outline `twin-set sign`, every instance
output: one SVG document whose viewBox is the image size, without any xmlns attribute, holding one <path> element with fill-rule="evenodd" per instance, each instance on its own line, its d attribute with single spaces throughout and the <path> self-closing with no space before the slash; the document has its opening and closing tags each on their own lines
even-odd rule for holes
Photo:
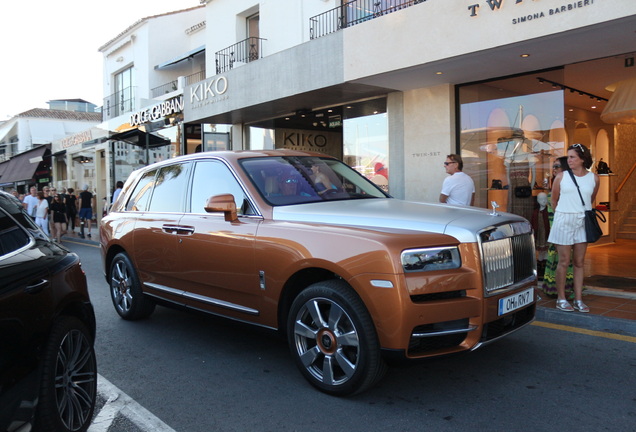
<svg viewBox="0 0 636 432">
<path fill-rule="evenodd" d="M 183 112 L 184 106 L 184 100 L 182 95 L 165 101 L 161 103 L 130 115 L 130 125 L 134 127 L 143 124 L 159 120 L 161 119 L 177 113 Z"/>
<path fill-rule="evenodd" d="M 555 7 L 550 7 L 528 14 L 522 15 L 512 19 L 512 24 L 517 24 L 548 16 L 556 15 L 572 11 L 589 6 L 594 5 L 594 0 L 565 0 Z M 486 10 L 496 11 L 502 9 L 506 5 L 510 3 L 517 5 L 524 3 L 524 0 L 485 0 L 482 4 L 476 3 L 468 6 L 468 10 L 471 16 L 478 16 L 482 5 L 487 7 Z M 525 0 L 525 3 L 534 2 L 539 2 L 539 0 Z"/>
</svg>

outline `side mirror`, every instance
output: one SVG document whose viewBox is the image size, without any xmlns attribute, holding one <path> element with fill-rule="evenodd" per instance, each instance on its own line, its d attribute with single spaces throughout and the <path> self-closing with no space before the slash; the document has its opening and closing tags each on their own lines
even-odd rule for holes
<svg viewBox="0 0 636 432">
<path fill-rule="evenodd" d="M 220 212 L 224 213 L 225 220 L 230 222 L 238 220 L 237 213 L 236 205 L 232 194 L 219 194 L 221 195 L 216 195 L 209 198 L 204 209 L 209 213 Z"/>
</svg>

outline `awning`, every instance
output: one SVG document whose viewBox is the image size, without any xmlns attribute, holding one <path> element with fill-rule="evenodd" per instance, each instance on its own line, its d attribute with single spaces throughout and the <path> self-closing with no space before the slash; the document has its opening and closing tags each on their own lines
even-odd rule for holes
<svg viewBox="0 0 636 432">
<path fill-rule="evenodd" d="M 205 45 L 196 48 L 178 56 L 172 59 L 162 63 L 155 66 L 155 70 L 164 68 L 171 65 L 178 63 L 194 56 L 205 51 Z"/>
<path fill-rule="evenodd" d="M 124 141 L 130 144 L 145 147 L 147 143 L 146 138 L 148 135 L 148 147 L 151 148 L 158 147 L 171 144 L 171 141 L 167 139 L 151 133 L 147 133 L 139 129 L 134 129 L 123 132 L 117 133 L 110 136 L 109 140 Z"/>
<path fill-rule="evenodd" d="M 50 156 L 50 151 L 47 146 L 41 146 L 32 150 L 19 154 L 11 159 L 8 163 L 8 167 L 5 168 L 0 179 L 0 183 L 3 184 L 29 180 L 33 179 L 36 171 L 45 156 Z"/>
</svg>

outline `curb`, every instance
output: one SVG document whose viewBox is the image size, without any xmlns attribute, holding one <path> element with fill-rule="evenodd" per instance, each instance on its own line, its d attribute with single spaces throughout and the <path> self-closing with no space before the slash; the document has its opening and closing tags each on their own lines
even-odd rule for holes
<svg viewBox="0 0 636 432">
<path fill-rule="evenodd" d="M 559 324 L 591 330 L 611 333 L 629 336 L 636 336 L 636 322 L 631 320 L 625 319 L 605 317 L 600 315 L 589 314 L 585 314 L 574 312 L 566 312 L 551 308 L 541 307 L 536 307 L 536 320 L 555 324 Z"/>
</svg>

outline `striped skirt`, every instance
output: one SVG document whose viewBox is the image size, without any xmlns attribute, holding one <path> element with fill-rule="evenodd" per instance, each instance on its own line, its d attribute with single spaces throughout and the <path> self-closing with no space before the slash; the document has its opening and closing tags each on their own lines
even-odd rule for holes
<svg viewBox="0 0 636 432">
<path fill-rule="evenodd" d="M 584 213 L 564 213 L 557 210 L 554 214 L 554 219 L 549 236 L 548 242 L 559 245 L 570 245 L 587 242 L 585 230 L 584 217 Z"/>
</svg>

